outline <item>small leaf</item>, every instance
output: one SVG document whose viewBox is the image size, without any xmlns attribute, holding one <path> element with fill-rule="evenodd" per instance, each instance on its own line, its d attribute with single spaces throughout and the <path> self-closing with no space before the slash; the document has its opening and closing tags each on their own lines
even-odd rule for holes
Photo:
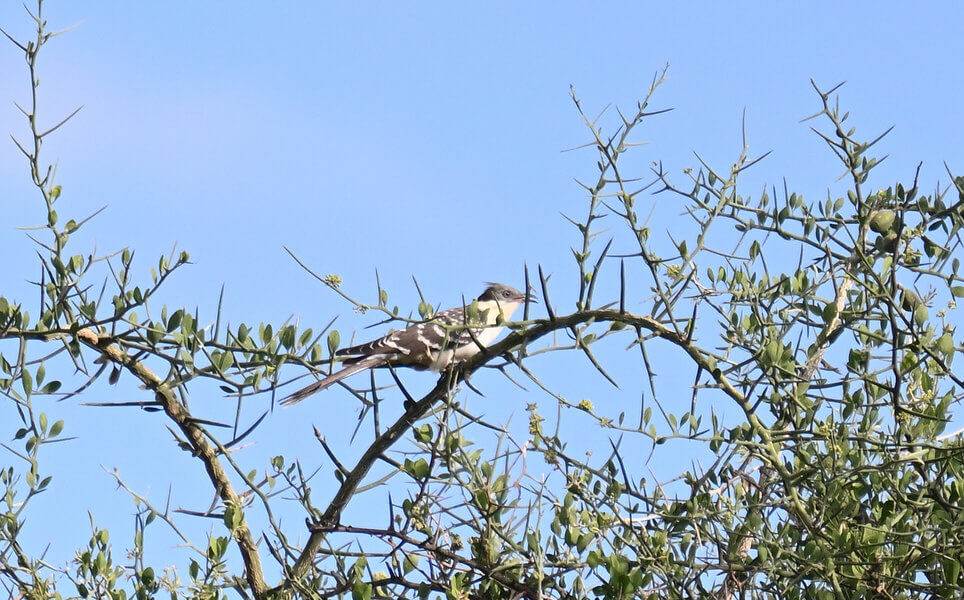
<svg viewBox="0 0 964 600">
<path fill-rule="evenodd" d="M 52 394 L 59 390 L 62 385 L 63 384 L 59 381 L 54 380 L 45 385 L 40 391 L 41 394 Z"/>
<path fill-rule="evenodd" d="M 21 384 L 24 392 L 27 396 L 31 395 L 33 388 L 32 376 L 30 375 L 29 371 L 25 370 L 21 373 Z"/>
<path fill-rule="evenodd" d="M 417 479 L 425 479 L 430 474 L 430 468 L 428 462 L 423 458 L 421 458 L 416 461 L 412 461 L 406 458 L 403 468 L 410 475 Z"/>
<path fill-rule="evenodd" d="M 928 310 L 925 305 L 921 304 L 914 312 L 914 319 L 918 326 L 923 327 L 926 323 L 928 319 Z"/>
<path fill-rule="evenodd" d="M 279 340 L 284 347 L 289 350 L 293 348 L 295 344 L 296 328 L 292 325 L 288 325 L 281 329 L 279 333 Z"/>
<path fill-rule="evenodd" d="M 951 333 L 944 333 L 938 340 L 937 344 L 938 350 L 946 356 L 950 355 L 954 350 L 954 342 Z"/>
<path fill-rule="evenodd" d="M 425 424 L 422 426 L 414 430 L 416 438 L 423 443 L 427 443 L 431 441 L 433 436 L 433 432 L 432 428 L 429 424 Z"/>
<path fill-rule="evenodd" d="M 418 554 L 410 553 L 405 556 L 403 563 L 403 570 L 404 574 L 408 574 L 412 571 L 417 568 L 419 560 Z"/>
<path fill-rule="evenodd" d="M 167 326 L 167 331 L 171 332 L 178 328 L 182 320 L 184 314 L 183 310 L 179 309 L 173 313 L 168 321 Z"/>
<path fill-rule="evenodd" d="M 352 588 L 352 600 L 370 600 L 372 593 L 372 584 L 360 581 L 356 581 Z"/>
</svg>

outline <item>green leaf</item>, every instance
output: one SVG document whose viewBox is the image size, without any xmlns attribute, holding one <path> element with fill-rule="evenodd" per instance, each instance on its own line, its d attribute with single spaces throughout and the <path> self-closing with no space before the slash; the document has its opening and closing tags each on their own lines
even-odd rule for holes
<svg viewBox="0 0 964 600">
<path fill-rule="evenodd" d="M 207 555 L 210 560 L 215 561 L 220 561 L 226 551 L 228 542 L 228 538 L 224 537 L 211 537 L 209 541 L 209 545 L 207 549 Z"/>
<path fill-rule="evenodd" d="M 99 551 L 96 557 L 92 566 L 92 573 L 96 575 L 104 573 L 107 567 L 107 560 L 105 555 L 103 551 Z"/>
<path fill-rule="evenodd" d="M 937 345 L 939 351 L 946 356 L 948 356 L 953 352 L 955 348 L 953 338 L 951 333 L 947 332 L 942 335 L 938 340 Z"/>
<path fill-rule="evenodd" d="M 430 470 L 429 463 L 423 458 L 421 458 L 416 461 L 412 461 L 411 459 L 406 459 L 403 465 L 403 470 L 414 478 L 417 479 L 423 479 L 429 476 Z"/>
<path fill-rule="evenodd" d="M 279 340 L 286 349 L 290 350 L 295 346 L 296 333 L 296 329 L 294 325 L 289 325 L 282 328 L 279 332 Z"/>
<path fill-rule="evenodd" d="M 55 437 L 60 434 L 64 427 L 64 420 L 59 420 L 54 423 L 49 432 L 49 437 L 51 438 Z"/>
<path fill-rule="evenodd" d="M 900 367 L 901 371 L 905 373 L 909 371 L 914 368 L 917 363 L 918 359 L 916 355 L 911 352 L 907 352 L 903 357 L 900 363 Z"/>
<path fill-rule="evenodd" d="M 236 506 L 230 503 L 227 503 L 224 509 L 223 516 L 223 521 L 228 530 L 233 533 L 237 531 L 244 521 L 244 513 Z"/>
<path fill-rule="evenodd" d="M 32 377 L 28 370 L 23 370 L 21 374 L 21 384 L 25 395 L 29 397 L 31 395 L 33 388 L 33 384 Z"/>
<path fill-rule="evenodd" d="M 922 304 L 918 306 L 914 312 L 914 318 L 917 325 L 923 327 L 926 323 L 928 319 L 928 308 Z"/>
<path fill-rule="evenodd" d="M 952 286 L 950 289 L 951 293 L 954 297 L 964 297 L 964 286 Z"/>
<path fill-rule="evenodd" d="M 432 440 L 433 436 L 433 432 L 432 427 L 428 424 L 424 424 L 424 425 L 414 430 L 415 435 L 417 440 L 423 443 L 428 443 Z"/>
<path fill-rule="evenodd" d="M 410 553 L 405 556 L 403 563 L 403 570 L 404 574 L 408 574 L 412 571 L 417 568 L 419 560 L 418 554 Z"/>
<path fill-rule="evenodd" d="M 352 600 L 370 600 L 372 593 L 372 585 L 369 583 L 358 581 L 354 583 L 352 590 Z"/>
<path fill-rule="evenodd" d="M 39 393 L 44 394 L 52 394 L 58 391 L 62 386 L 62 382 L 54 380 L 50 382 L 41 389 Z"/>
<path fill-rule="evenodd" d="M 180 325 L 183 318 L 184 312 L 181 308 L 173 313 L 168 321 L 167 326 L 167 331 L 171 332 L 177 329 Z"/>
<path fill-rule="evenodd" d="M 942 567 L 944 574 L 944 581 L 950 584 L 956 584 L 960 576 L 961 569 L 961 565 L 960 561 L 952 557 L 949 556 L 941 559 Z"/>
<path fill-rule="evenodd" d="M 595 539 L 595 535 L 591 532 L 587 531 L 580 535 L 578 539 L 576 544 L 577 548 L 580 553 L 584 552 L 590 543 Z"/>
<path fill-rule="evenodd" d="M 340 341 L 340 333 L 336 330 L 332 330 L 327 337 L 327 344 L 329 353 L 333 355 L 339 347 Z"/>
</svg>

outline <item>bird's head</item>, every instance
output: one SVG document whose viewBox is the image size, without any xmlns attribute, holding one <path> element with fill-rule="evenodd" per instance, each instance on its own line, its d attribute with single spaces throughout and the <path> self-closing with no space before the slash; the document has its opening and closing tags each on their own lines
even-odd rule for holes
<svg viewBox="0 0 964 600">
<path fill-rule="evenodd" d="M 478 297 L 478 303 L 492 303 L 498 306 L 498 313 L 501 313 L 504 319 L 508 320 L 518 307 L 527 301 L 527 294 L 504 284 L 488 282 L 486 290 Z M 537 302 L 535 295 L 530 291 L 528 298 L 528 302 Z"/>
<path fill-rule="evenodd" d="M 479 301 L 495 301 L 504 304 L 513 303 L 518 305 L 526 301 L 526 294 L 507 285 L 498 283 L 488 282 L 485 290 L 478 298 Z M 529 302 L 537 302 L 538 300 L 535 295 L 530 290 L 529 297 Z"/>
</svg>

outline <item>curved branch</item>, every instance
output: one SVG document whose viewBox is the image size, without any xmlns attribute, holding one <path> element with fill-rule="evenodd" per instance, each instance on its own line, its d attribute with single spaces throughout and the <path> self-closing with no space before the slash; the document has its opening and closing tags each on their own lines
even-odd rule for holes
<svg viewBox="0 0 964 600">
<path fill-rule="evenodd" d="M 290 580 L 282 586 L 290 586 L 305 575 L 329 533 L 338 529 L 341 516 L 362 481 L 376 461 L 437 403 L 448 396 L 457 384 L 469 377 L 493 357 L 501 355 L 519 346 L 538 339 L 555 331 L 593 322 L 622 322 L 646 330 L 683 348 L 699 364 L 709 368 L 709 358 L 687 340 L 655 319 L 623 312 L 613 309 L 594 309 L 548 319 L 511 324 L 521 327 L 502 340 L 462 363 L 457 368 L 445 372 L 431 391 L 419 400 L 408 405 L 405 413 L 372 443 L 347 475 L 322 516 L 316 522 L 309 522 L 310 536 L 290 572 Z M 744 396 L 716 370 L 714 376 L 725 392 L 744 404 Z"/>
<path fill-rule="evenodd" d="M 243 505 L 239 496 L 234 490 L 229 478 L 218 458 L 217 450 L 206 439 L 205 431 L 193 418 L 190 413 L 177 399 L 171 387 L 166 384 L 142 362 L 128 355 L 108 336 L 101 337 L 91 329 L 82 329 L 77 332 L 77 338 L 86 345 L 98 351 L 109 360 L 124 367 L 155 393 L 156 400 L 163 408 L 168 417 L 173 420 L 192 446 L 193 452 L 203 463 L 209 478 L 223 502 L 239 508 Z M 263 598 L 268 588 L 265 581 L 258 548 L 253 536 L 246 523 L 242 521 L 231 533 L 238 545 L 245 567 L 246 579 L 255 598 Z"/>
</svg>

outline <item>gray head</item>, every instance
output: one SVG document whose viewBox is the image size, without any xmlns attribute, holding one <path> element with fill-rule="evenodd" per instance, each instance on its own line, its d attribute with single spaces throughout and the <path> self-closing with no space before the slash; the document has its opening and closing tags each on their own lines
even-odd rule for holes
<svg viewBox="0 0 964 600">
<path fill-rule="evenodd" d="M 485 290 L 478 298 L 479 301 L 496 301 L 507 304 L 520 303 L 526 301 L 526 294 L 506 285 L 498 283 L 488 282 Z M 529 302 L 536 302 L 537 300 L 534 294 L 530 292 L 529 297 Z"/>
</svg>

